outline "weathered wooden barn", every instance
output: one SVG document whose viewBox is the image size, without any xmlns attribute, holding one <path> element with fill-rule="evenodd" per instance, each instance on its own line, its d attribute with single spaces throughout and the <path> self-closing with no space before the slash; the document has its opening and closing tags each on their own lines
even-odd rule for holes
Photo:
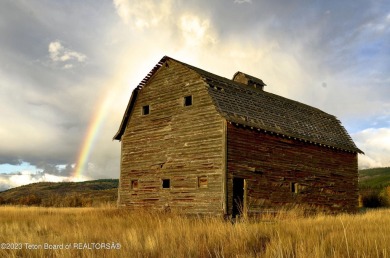
<svg viewBox="0 0 390 258">
<path fill-rule="evenodd" d="M 262 80 L 237 71 L 232 80 L 224 78 L 165 56 L 157 64 L 133 92 L 119 128 L 113 139 L 121 141 L 120 181 L 118 203 L 119 207 L 141 207 L 178 210 L 184 213 L 235 215 L 242 213 L 255 213 L 289 204 L 304 204 L 331 211 L 354 211 L 358 204 L 358 177 L 357 154 L 361 153 L 337 118 L 316 108 L 264 91 L 265 84 Z"/>
</svg>

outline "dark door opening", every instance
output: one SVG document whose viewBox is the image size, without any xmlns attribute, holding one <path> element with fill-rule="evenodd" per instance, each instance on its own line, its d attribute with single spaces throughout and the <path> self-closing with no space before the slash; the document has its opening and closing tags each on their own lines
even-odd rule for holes
<svg viewBox="0 0 390 258">
<path fill-rule="evenodd" d="M 233 209 L 232 214 L 233 218 L 237 217 L 237 215 L 241 215 L 243 213 L 244 209 L 244 179 L 242 178 L 233 178 Z"/>
</svg>

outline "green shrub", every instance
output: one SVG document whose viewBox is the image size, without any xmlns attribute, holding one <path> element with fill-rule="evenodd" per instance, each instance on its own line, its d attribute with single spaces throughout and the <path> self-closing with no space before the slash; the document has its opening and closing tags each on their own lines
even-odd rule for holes
<svg viewBox="0 0 390 258">
<path fill-rule="evenodd" d="M 382 199 L 384 206 L 389 207 L 390 205 L 390 186 L 386 186 L 388 187 L 384 187 L 382 191 L 379 193 L 381 194 L 379 194 Z"/>
<path fill-rule="evenodd" d="M 382 192 L 376 191 L 372 191 L 362 195 L 362 202 L 364 207 L 369 208 L 375 208 L 386 207 L 387 205 L 387 201 L 381 193 Z"/>
</svg>

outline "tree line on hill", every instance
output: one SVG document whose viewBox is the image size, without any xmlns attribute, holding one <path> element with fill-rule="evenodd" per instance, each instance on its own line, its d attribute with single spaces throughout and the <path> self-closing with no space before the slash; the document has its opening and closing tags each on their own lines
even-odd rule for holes
<svg viewBox="0 0 390 258">
<path fill-rule="evenodd" d="M 66 183 L 37 183 L 15 188 L 4 192 L 0 192 L 0 205 L 16 205 L 31 206 L 54 207 L 93 207 L 107 204 L 116 205 L 118 181 L 117 179 L 103 179 L 98 180 L 74 183 L 70 182 Z M 378 169 L 370 169 L 360 171 L 359 188 L 360 202 L 360 206 L 368 208 L 390 207 L 390 183 L 387 178 L 390 178 L 390 168 L 382 168 Z"/>
<path fill-rule="evenodd" d="M 31 206 L 54 207 L 89 207 L 96 206 L 97 203 L 102 204 L 98 201 L 94 201 L 93 199 L 75 194 L 63 196 L 59 195 L 53 195 L 47 198 L 42 198 L 34 194 L 29 194 L 16 199 L 5 199 L 0 196 L 0 205 L 14 205 Z"/>
<path fill-rule="evenodd" d="M 0 205 L 16 205 L 31 206 L 54 207 L 88 207 L 104 205 L 108 204 L 113 205 L 116 203 L 117 197 L 118 179 L 100 179 L 102 180 L 97 180 L 81 182 L 61 182 L 57 183 L 47 182 L 39 182 L 10 189 L 6 191 L 0 192 Z"/>
</svg>

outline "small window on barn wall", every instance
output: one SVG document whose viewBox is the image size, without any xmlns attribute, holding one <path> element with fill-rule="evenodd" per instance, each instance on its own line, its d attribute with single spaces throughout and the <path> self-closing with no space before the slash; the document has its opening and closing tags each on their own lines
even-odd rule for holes
<svg viewBox="0 0 390 258">
<path fill-rule="evenodd" d="M 184 97 L 184 103 L 183 101 L 184 106 L 191 106 L 193 101 L 192 100 L 192 95 Z"/>
<path fill-rule="evenodd" d="M 162 179 L 162 188 L 165 189 L 169 189 L 170 187 L 170 179 Z"/>
<path fill-rule="evenodd" d="M 208 186 L 208 180 L 206 176 L 200 176 L 196 179 L 198 179 L 198 188 L 207 188 Z"/>
<path fill-rule="evenodd" d="M 265 173 L 263 171 L 258 168 L 255 168 L 254 173 L 258 175 L 262 175 Z"/>
<path fill-rule="evenodd" d="M 290 183 L 290 189 L 292 193 L 296 193 L 296 195 L 299 191 L 299 184 L 297 183 Z"/>
<path fill-rule="evenodd" d="M 148 115 L 150 112 L 150 106 L 148 105 L 146 105 L 142 107 L 142 115 Z"/>
<path fill-rule="evenodd" d="M 139 187 L 139 181 L 137 179 L 133 179 L 132 181 L 131 179 L 131 186 L 130 184 L 131 189 L 138 189 Z"/>
</svg>

